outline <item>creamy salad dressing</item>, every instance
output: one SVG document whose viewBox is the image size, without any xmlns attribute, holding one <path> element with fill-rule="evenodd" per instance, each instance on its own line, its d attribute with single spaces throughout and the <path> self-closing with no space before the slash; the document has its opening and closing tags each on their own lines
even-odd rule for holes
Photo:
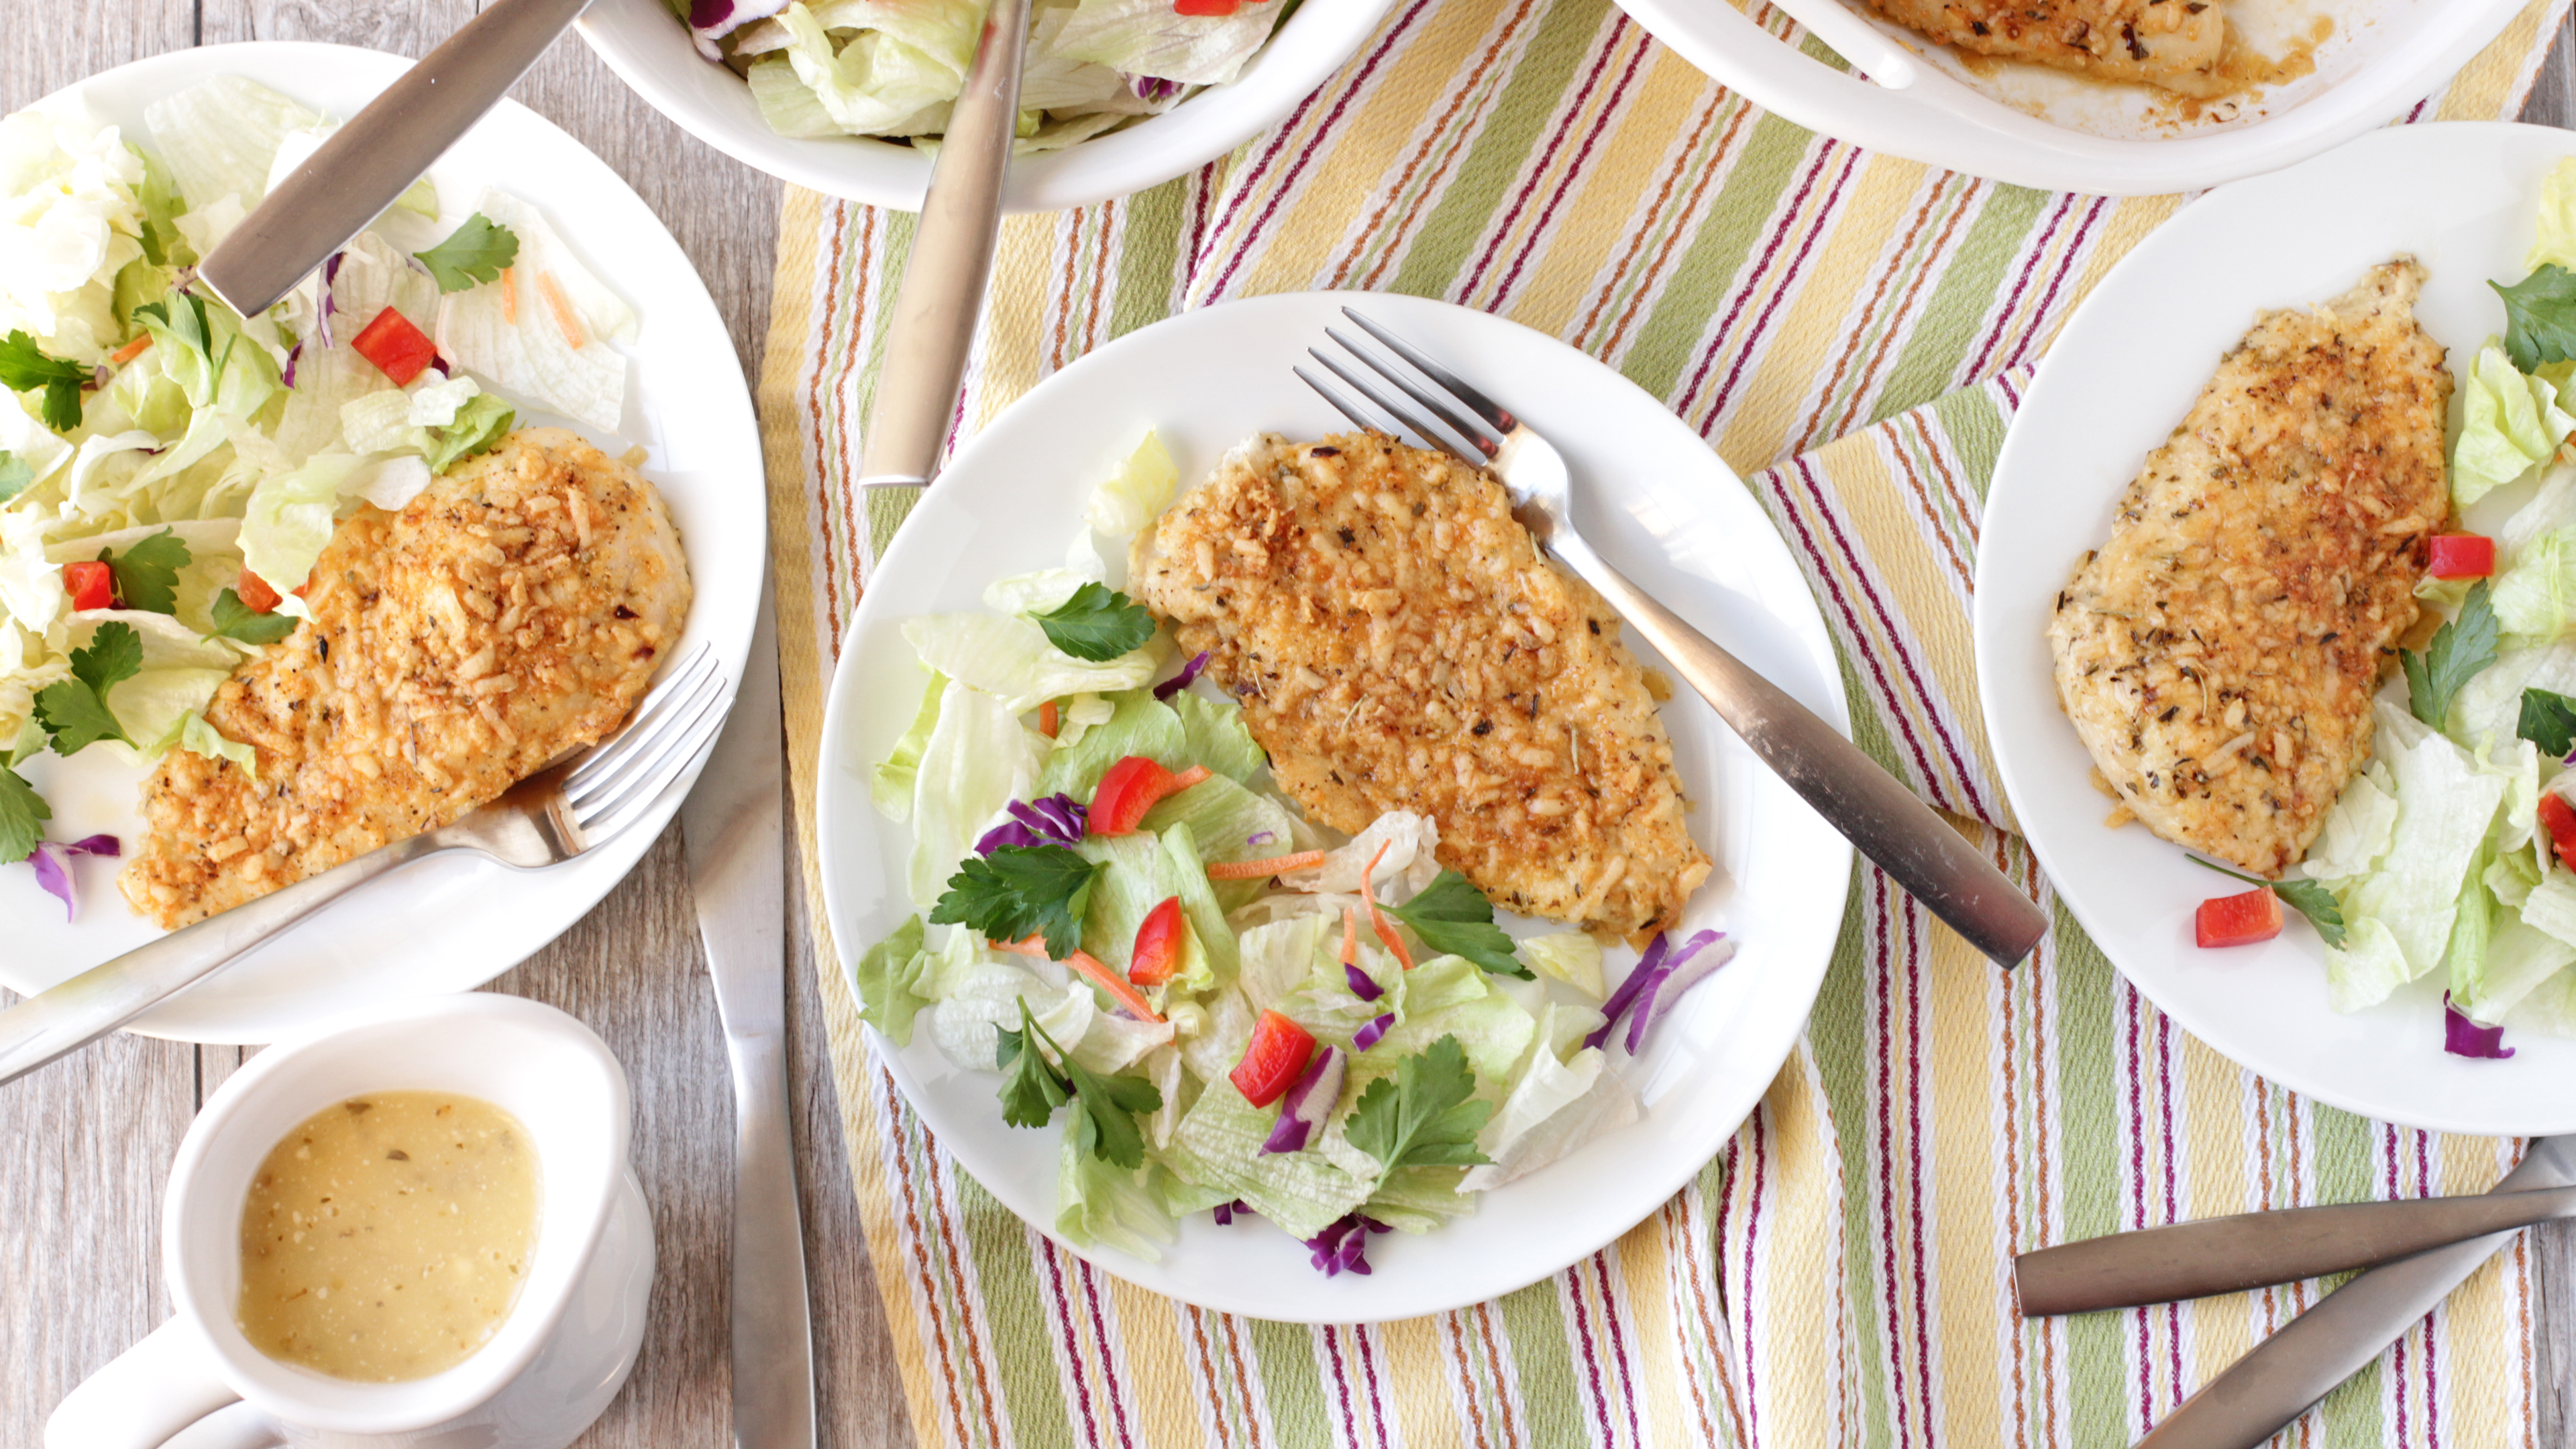
<svg viewBox="0 0 2576 1449">
<path fill-rule="evenodd" d="M 391 1383 L 427 1377 L 460 1363 L 491 1338 L 519 1296 L 537 1235 L 541 1186 L 527 1130 L 509 1113 L 488 1102 L 455 1093 L 404 1091 L 357 1096 L 315 1113 L 274 1146 L 251 1184 L 241 1222 L 242 1280 L 237 1321 L 254 1346 L 273 1358 L 348 1380 Z"/>
</svg>

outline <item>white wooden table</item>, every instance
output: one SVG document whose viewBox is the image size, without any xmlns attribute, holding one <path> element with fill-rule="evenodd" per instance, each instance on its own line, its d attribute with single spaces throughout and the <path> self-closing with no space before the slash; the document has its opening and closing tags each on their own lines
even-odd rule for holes
<svg viewBox="0 0 2576 1449">
<path fill-rule="evenodd" d="M 634 1377 L 583 1446 L 715 1446 L 729 1444 L 726 1274 L 730 1128 L 729 1082 L 675 824 L 624 883 L 569 933 L 494 983 L 497 988 L 553 1003 L 596 1027 L 630 1069 L 638 1107 L 636 1162 L 653 1206 L 660 1257 L 649 1333 Z M 49 1409 L 81 1378 L 150 1330 L 170 1311 L 158 1253 L 157 1211 L 170 1160 L 196 1108 L 242 1059 L 242 1049 L 189 1046 L 118 1036 L 0 1091 L 0 1359 L 0 1446 L 36 1446 Z M 697 142 L 642 103 L 576 40 L 561 41 L 513 93 L 597 152 L 644 197 L 676 235 L 725 315 L 747 375 L 756 377 L 775 240 L 780 185 Z M 889 1446 L 913 1443 L 846 1169 L 799 892 L 790 888 L 791 1024 L 823 1438 L 828 1445 Z M 421 55 L 474 12 L 468 0 L 13 0 L 0 31 L 0 113 L 130 59 L 194 45 L 253 40 L 322 40 Z M 2576 1401 L 2576 1225 L 2543 1234 L 2540 1445 L 2567 1443 Z M 2576 125 L 2576 67 L 2563 34 L 2527 118 Z"/>
</svg>

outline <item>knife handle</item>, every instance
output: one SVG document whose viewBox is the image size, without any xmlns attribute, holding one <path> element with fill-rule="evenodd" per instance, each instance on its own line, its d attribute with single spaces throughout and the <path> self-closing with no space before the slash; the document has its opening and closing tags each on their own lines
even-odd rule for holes
<svg viewBox="0 0 2576 1449">
<path fill-rule="evenodd" d="M 2015 1283 L 2021 1314 L 2034 1317 L 2143 1305 L 2216 1295 L 2376 1266 L 2436 1247 L 2576 1213 L 2576 1189 L 2562 1188 L 2338 1205 L 2243 1214 L 2111 1235 L 2034 1251 L 2015 1260 Z"/>
<path fill-rule="evenodd" d="M 735 1442 L 739 1449 L 812 1449 L 816 1442 L 809 1301 L 788 1108 L 784 1036 L 772 1033 L 729 1037 L 728 1046 L 735 1082 L 736 1132 L 731 1294 L 731 1363 Z"/>
<path fill-rule="evenodd" d="M 584 9 L 589 0 L 495 0 L 353 116 L 282 183 L 203 261 L 197 276 L 243 317 L 263 312 L 377 217 L 489 110 Z"/>
</svg>

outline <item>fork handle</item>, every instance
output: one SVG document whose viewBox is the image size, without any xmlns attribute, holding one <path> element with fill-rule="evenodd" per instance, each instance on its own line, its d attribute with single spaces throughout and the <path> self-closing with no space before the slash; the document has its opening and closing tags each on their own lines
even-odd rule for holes
<svg viewBox="0 0 2576 1449">
<path fill-rule="evenodd" d="M 2377 1266 L 2452 1243 L 2576 1214 L 2576 1188 L 2565 1188 L 2356 1203 L 2250 1213 L 2112 1234 L 2022 1254 L 2014 1264 L 2017 1302 L 2023 1317 L 2037 1317 L 2199 1298 Z"/>
<path fill-rule="evenodd" d="M 443 830 L 401 840 L 164 936 L 69 979 L 0 1012 L 0 1083 L 8 1082 L 108 1034 L 157 1003 L 232 963 L 358 886 L 453 845 Z"/>
<path fill-rule="evenodd" d="M 1632 583 L 1568 529 L 1557 529 L 1545 546 L 1610 602 L 1675 668 L 1759 757 L 1862 853 L 1984 954 L 2007 968 L 2023 959 L 2048 929 L 2048 916 L 1933 810 L 1831 725 Z"/>
</svg>

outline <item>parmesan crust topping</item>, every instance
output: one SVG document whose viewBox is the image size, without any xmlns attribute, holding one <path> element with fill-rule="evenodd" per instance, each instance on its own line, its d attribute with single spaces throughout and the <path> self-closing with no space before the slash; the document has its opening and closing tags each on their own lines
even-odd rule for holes
<svg viewBox="0 0 2576 1449">
<path fill-rule="evenodd" d="M 258 772 L 178 749 L 166 753 L 145 784 L 146 840 L 119 877 L 130 903 L 168 929 L 188 924 L 408 836 L 449 824 L 569 749 L 598 741 L 624 720 L 680 632 L 692 593 L 676 531 L 652 485 L 568 432 L 528 429 L 436 480 L 398 515 L 370 508 L 341 523 L 310 576 L 309 619 L 284 641 L 240 665 L 204 713 L 219 734 L 254 748 Z"/>
<path fill-rule="evenodd" d="M 1308 445 L 1265 434 L 1230 454 L 1207 486 L 1185 495 L 1133 544 L 1132 588 L 1174 627 L 1184 653 L 1209 652 L 1211 675 L 1239 699 L 1281 785 L 1321 823 L 1355 834 L 1386 810 L 1410 810 L 1438 821 L 1438 862 L 1461 872 L 1504 909 L 1640 937 L 1671 926 L 1712 865 L 1687 833 L 1670 743 L 1637 660 L 1620 644 L 1618 616 L 1586 586 L 1545 560 L 1493 477 L 1440 454 L 1406 447 L 1378 434 L 1346 434 Z"/>
<path fill-rule="evenodd" d="M 2423 271 L 2405 258 L 2374 268 L 2352 293 L 2309 310 L 2268 312 L 2226 358 L 2170 440 L 2152 454 L 2118 506 L 2113 534 L 2058 595 L 2050 636 L 2060 700 L 2115 796 L 2158 836 L 2270 878 L 2302 858 L 2347 781 L 2371 751 L 2371 699 L 2420 609 L 2413 592 L 2450 509 L 2443 454 L 2449 379 L 2443 349 L 2417 327 L 2411 309 Z"/>
</svg>

